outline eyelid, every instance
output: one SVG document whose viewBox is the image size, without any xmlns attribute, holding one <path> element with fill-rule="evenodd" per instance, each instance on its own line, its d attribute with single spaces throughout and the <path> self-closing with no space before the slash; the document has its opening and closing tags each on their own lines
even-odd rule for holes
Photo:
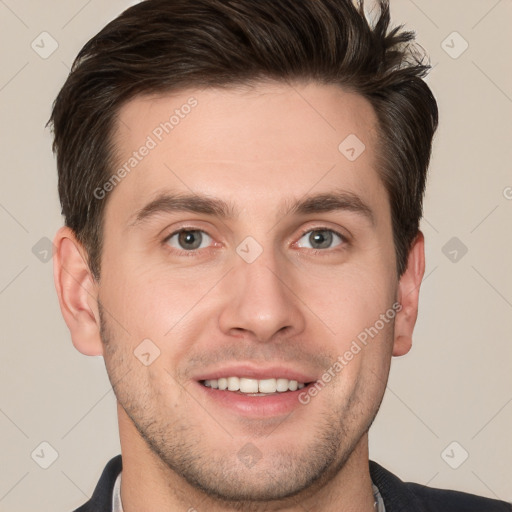
<svg viewBox="0 0 512 512">
<path fill-rule="evenodd" d="M 206 248 L 189 250 L 183 250 L 171 247 L 172 252 L 178 255 L 192 256 L 200 252 L 202 253 L 211 251 L 218 242 L 214 242 L 214 237 L 204 229 L 197 226 L 186 224 L 174 229 L 171 233 L 166 234 L 161 243 L 169 247 L 168 242 L 171 237 L 183 231 L 198 231 L 204 233 L 212 239 L 212 245 Z M 331 253 L 342 249 L 337 249 L 338 247 L 347 245 L 349 242 L 349 237 L 338 230 L 324 225 L 320 225 L 318 226 L 311 226 L 302 229 L 297 241 L 292 244 L 293 246 L 307 233 L 315 231 L 329 231 L 339 236 L 342 241 L 340 245 L 333 248 L 323 249 L 308 249 L 315 254 L 322 253 Z"/>
<path fill-rule="evenodd" d="M 216 243 L 213 236 L 209 234 L 206 230 L 198 227 L 198 226 L 187 225 L 183 225 L 178 228 L 173 229 L 169 234 L 165 235 L 162 240 L 162 244 L 167 246 L 174 254 L 181 255 L 189 256 L 211 250 L 215 245 Z M 197 231 L 207 235 L 212 241 L 212 243 L 209 247 L 201 249 L 188 250 L 180 249 L 174 247 L 170 247 L 168 243 L 171 238 L 185 231 Z"/>
<path fill-rule="evenodd" d="M 301 238 L 306 234 L 313 231 L 329 231 L 334 233 L 340 237 L 344 242 L 348 242 L 349 238 L 348 236 L 333 228 L 331 228 L 327 226 L 320 226 L 316 227 L 309 227 L 303 230 L 300 236 L 300 238 Z"/>
<path fill-rule="evenodd" d="M 298 240 L 291 245 L 296 246 L 298 242 L 302 237 L 308 233 L 318 231 L 328 231 L 333 233 L 341 239 L 341 243 L 336 246 L 331 248 L 323 249 L 306 248 L 310 254 L 317 255 L 328 256 L 346 249 L 346 246 L 350 243 L 348 236 L 347 236 L 335 229 L 325 226 L 316 226 L 310 227 L 304 229 L 301 234 Z"/>
<path fill-rule="evenodd" d="M 199 221 L 192 220 L 188 221 L 184 221 L 176 225 L 168 226 L 161 230 L 157 236 L 163 240 L 164 242 L 174 235 L 183 231 L 199 231 L 205 233 L 212 238 L 214 238 L 209 231 L 212 231 L 212 224 L 208 222 L 205 223 Z M 204 224 L 208 224 L 208 227 L 204 227 Z"/>
</svg>

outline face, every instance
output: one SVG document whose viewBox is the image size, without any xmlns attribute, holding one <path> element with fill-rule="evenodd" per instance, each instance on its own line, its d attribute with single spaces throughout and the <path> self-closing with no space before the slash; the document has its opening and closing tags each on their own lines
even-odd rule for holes
<svg viewBox="0 0 512 512">
<path fill-rule="evenodd" d="M 121 180 L 112 187 L 106 207 L 100 281 L 98 287 L 105 363 L 120 406 L 120 422 L 132 442 L 145 442 L 166 468 L 178 474 L 192 485 L 224 500 L 265 500 L 283 498 L 332 477 L 347 462 L 365 436 L 383 398 L 393 346 L 393 308 L 398 289 L 389 202 L 376 168 L 376 116 L 367 100 L 333 86 L 261 84 L 254 88 L 189 90 L 164 96 L 136 98 L 122 108 L 115 138 Z"/>
</svg>

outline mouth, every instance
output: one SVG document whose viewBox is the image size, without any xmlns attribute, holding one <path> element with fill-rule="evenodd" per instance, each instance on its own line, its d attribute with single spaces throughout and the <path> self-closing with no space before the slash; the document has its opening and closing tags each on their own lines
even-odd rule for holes
<svg viewBox="0 0 512 512">
<path fill-rule="evenodd" d="M 303 389 L 312 382 L 300 382 L 296 380 L 289 379 L 282 377 L 274 378 L 258 379 L 246 377 L 231 376 L 214 379 L 207 379 L 199 381 L 203 386 L 222 391 L 227 391 L 243 395 L 254 397 L 263 397 L 292 392 Z"/>
<path fill-rule="evenodd" d="M 259 367 L 249 364 L 237 364 L 218 369 L 205 374 L 196 376 L 195 381 L 201 396 L 214 408 L 220 412 L 234 413 L 237 418 L 269 419 L 289 414 L 296 409 L 303 407 L 300 396 L 316 383 L 316 379 L 313 375 L 282 366 L 266 367 Z"/>
</svg>

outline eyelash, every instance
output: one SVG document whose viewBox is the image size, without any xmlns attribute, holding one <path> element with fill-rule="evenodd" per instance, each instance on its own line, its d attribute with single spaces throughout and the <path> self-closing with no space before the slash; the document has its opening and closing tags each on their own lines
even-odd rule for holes
<svg viewBox="0 0 512 512">
<path fill-rule="evenodd" d="M 319 231 L 326 231 L 336 234 L 341 240 L 340 245 L 332 249 L 308 249 L 314 255 L 320 255 L 324 256 L 343 249 L 343 247 L 339 248 L 341 246 L 345 246 L 348 244 L 348 240 L 346 236 L 331 228 L 321 226 L 318 227 L 306 229 L 301 232 L 299 239 L 303 237 L 307 233 Z M 192 226 L 186 226 L 175 231 L 168 235 L 162 240 L 162 244 L 169 247 L 168 242 L 172 237 L 183 232 L 196 231 L 207 234 L 211 239 L 212 237 L 205 231 Z M 214 248 L 210 247 L 205 249 L 196 249 L 187 251 L 175 248 L 171 248 L 172 252 L 180 256 L 192 257 L 197 255 L 197 253 L 201 251 L 209 252 Z"/>
<path fill-rule="evenodd" d="M 325 231 L 333 233 L 338 236 L 341 240 L 340 245 L 334 248 L 330 249 L 309 249 L 310 253 L 314 255 L 318 255 L 325 256 L 332 254 L 334 252 L 338 252 L 344 249 L 348 242 L 348 238 L 337 231 L 331 228 L 325 227 L 320 226 L 320 227 L 311 228 L 303 230 L 300 235 L 299 239 L 303 237 L 305 234 L 318 231 Z"/>
</svg>

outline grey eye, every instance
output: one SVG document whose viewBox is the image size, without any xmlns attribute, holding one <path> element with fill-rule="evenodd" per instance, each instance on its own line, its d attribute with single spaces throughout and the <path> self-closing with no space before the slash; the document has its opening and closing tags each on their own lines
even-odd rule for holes
<svg viewBox="0 0 512 512">
<path fill-rule="evenodd" d="M 308 248 L 315 249 L 328 249 L 332 247 L 333 239 L 334 241 L 336 236 L 340 241 L 337 245 L 339 245 L 343 242 L 343 238 L 339 234 L 332 230 L 328 229 L 316 229 L 306 232 L 301 238 L 301 240 L 306 238 L 306 242 L 310 244 Z"/>
<path fill-rule="evenodd" d="M 211 241 L 211 237 L 202 230 L 181 230 L 175 233 L 174 233 L 168 237 L 167 242 L 170 246 L 177 249 L 186 250 L 196 250 L 202 248 L 201 245 L 206 239 L 206 242 Z"/>
</svg>

